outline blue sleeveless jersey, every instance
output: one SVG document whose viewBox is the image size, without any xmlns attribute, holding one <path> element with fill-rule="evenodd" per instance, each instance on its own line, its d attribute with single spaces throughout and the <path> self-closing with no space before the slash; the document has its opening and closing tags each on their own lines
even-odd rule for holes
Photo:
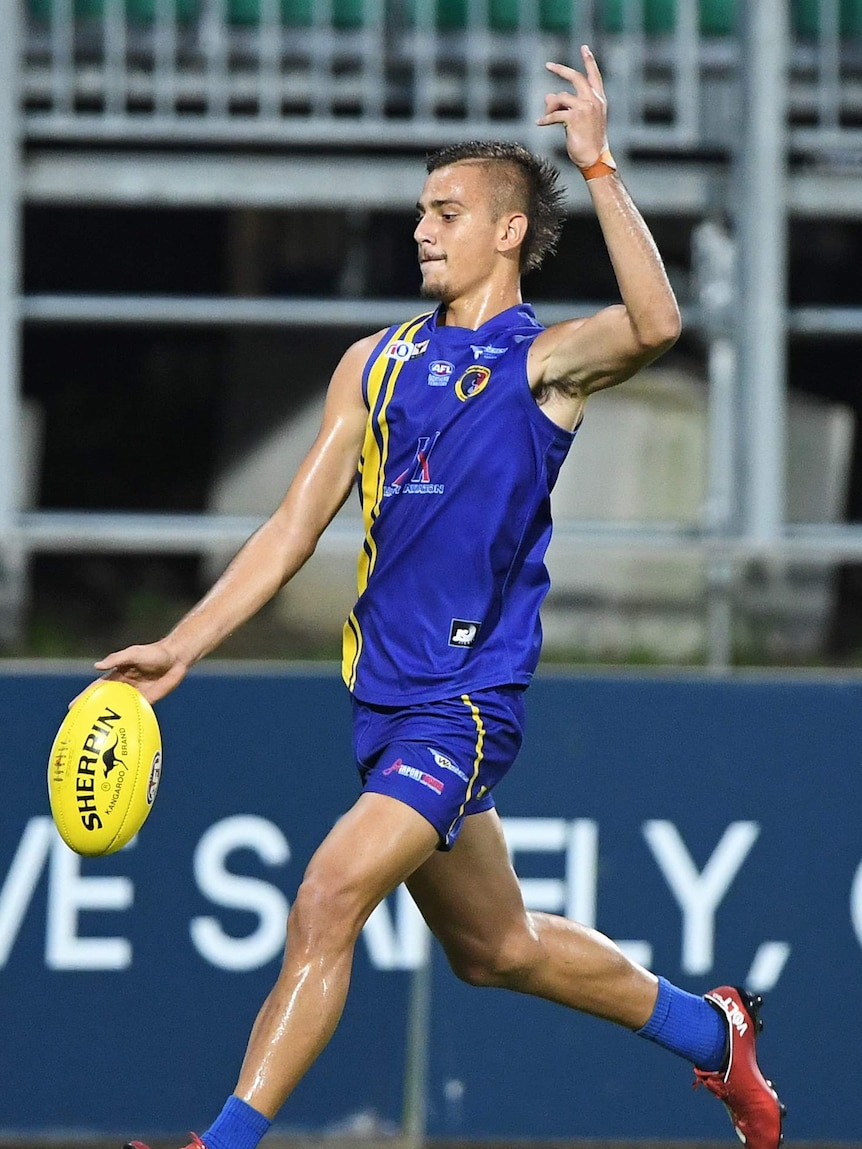
<svg viewBox="0 0 862 1149">
<path fill-rule="evenodd" d="M 366 534 L 358 565 L 358 600 L 344 627 L 343 676 L 350 690 L 362 701 L 382 705 L 433 701 L 487 687 L 530 682 L 541 647 L 540 607 L 550 584 L 543 558 L 551 535 L 550 494 L 574 436 L 551 421 L 537 405 L 529 388 L 526 369 L 528 349 L 542 329 L 529 305 L 518 305 L 497 315 L 477 330 L 438 325 L 438 311 L 389 329 L 370 357 L 363 372 L 363 392 L 369 415 L 357 477 Z"/>
</svg>

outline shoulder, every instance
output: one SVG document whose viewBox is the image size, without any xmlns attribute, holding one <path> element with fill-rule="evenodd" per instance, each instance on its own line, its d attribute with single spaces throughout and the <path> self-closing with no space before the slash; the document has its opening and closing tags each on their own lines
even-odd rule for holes
<svg viewBox="0 0 862 1149">
<path fill-rule="evenodd" d="M 331 377 L 327 393 L 327 414 L 337 414 L 351 409 L 364 410 L 363 381 L 365 366 L 387 334 L 389 329 L 382 330 L 353 342 L 343 353 Z"/>
<path fill-rule="evenodd" d="M 361 338 L 350 345 L 342 357 L 341 363 L 359 364 L 361 367 L 371 356 L 392 330 L 392 328 L 384 328 L 375 333 Z"/>
</svg>

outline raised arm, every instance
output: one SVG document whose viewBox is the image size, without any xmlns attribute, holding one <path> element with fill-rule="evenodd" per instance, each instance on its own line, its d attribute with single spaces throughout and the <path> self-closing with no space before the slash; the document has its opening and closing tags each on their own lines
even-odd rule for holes
<svg viewBox="0 0 862 1149">
<path fill-rule="evenodd" d="M 548 63 L 549 70 L 572 85 L 572 90 L 547 95 L 545 115 L 536 122 L 541 125 L 564 124 L 569 158 L 584 173 L 618 283 L 623 304 L 606 308 L 589 318 L 576 319 L 552 326 L 534 341 L 528 366 L 532 388 L 548 414 L 564 425 L 575 425 L 588 394 L 624 381 L 673 345 L 680 332 L 679 310 L 653 237 L 613 166 L 607 139 L 607 106 L 600 72 L 590 49 L 582 47 L 584 73 L 562 65 Z"/>
<path fill-rule="evenodd" d="M 379 334 L 356 342 L 344 355 L 331 379 L 320 429 L 279 507 L 245 544 L 204 598 L 159 642 L 136 645 L 109 655 L 94 665 L 108 677 L 122 679 L 136 686 L 153 703 L 180 683 L 189 668 L 260 609 L 295 574 L 313 553 L 320 537 L 348 495 L 355 477 L 364 435 L 367 414 L 361 392 L 361 374 L 365 361 L 379 338 Z"/>
</svg>

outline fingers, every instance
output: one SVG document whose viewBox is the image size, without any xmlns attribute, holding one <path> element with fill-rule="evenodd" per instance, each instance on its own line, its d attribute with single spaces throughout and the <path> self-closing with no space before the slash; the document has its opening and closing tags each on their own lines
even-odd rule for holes
<svg viewBox="0 0 862 1149">
<path fill-rule="evenodd" d="M 135 645 L 110 654 L 94 664 L 96 669 L 109 672 L 119 672 L 113 677 L 139 673 L 163 672 L 169 662 L 163 650 L 156 644 Z"/>
<path fill-rule="evenodd" d="M 126 649 L 110 654 L 94 664 L 96 670 L 107 671 L 114 670 L 124 665 L 128 665 L 135 662 L 133 654 L 133 648 L 126 648 Z"/>
<path fill-rule="evenodd" d="M 548 94 L 544 97 L 545 101 L 545 109 L 544 116 L 547 117 L 557 112 L 566 112 L 576 108 L 578 99 L 573 93 L 560 92 Z"/>
<path fill-rule="evenodd" d="M 536 120 L 537 126 L 545 126 L 555 124 L 559 124 L 568 125 L 570 113 L 568 108 L 562 107 L 548 112 L 543 116 Z"/>
<path fill-rule="evenodd" d="M 594 56 L 591 50 L 586 44 L 581 47 L 581 52 L 584 63 L 586 75 L 591 87 L 602 95 L 604 91 L 602 77 Z"/>
<path fill-rule="evenodd" d="M 581 50 L 585 74 L 572 67 L 553 62 L 546 62 L 546 68 L 571 84 L 578 95 L 587 95 L 590 88 L 600 95 L 604 94 L 602 77 L 593 53 L 587 45 L 582 45 Z"/>
<path fill-rule="evenodd" d="M 586 76 L 581 72 L 571 67 L 551 62 L 546 63 L 546 69 L 572 85 L 576 95 L 583 97 L 589 96 L 590 92 L 590 86 Z"/>
</svg>

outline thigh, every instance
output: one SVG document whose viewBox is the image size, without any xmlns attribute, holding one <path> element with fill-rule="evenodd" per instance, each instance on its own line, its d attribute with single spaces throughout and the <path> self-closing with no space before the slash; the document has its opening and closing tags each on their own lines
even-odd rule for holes
<svg viewBox="0 0 862 1149">
<path fill-rule="evenodd" d="M 364 791 L 390 796 L 420 812 L 438 832 L 440 850 L 451 850 L 467 817 L 493 808 L 492 789 L 514 763 L 523 737 L 523 692 L 515 686 L 482 690 L 435 702 L 393 708 L 369 706 L 354 700 L 354 751 Z"/>
<path fill-rule="evenodd" d="M 467 817 L 458 841 L 450 852 L 433 854 L 411 875 L 406 884 L 427 924 L 448 953 L 492 949 L 513 930 L 527 926 L 527 917 L 519 883 L 509 856 L 498 814 L 494 809 Z"/>
<path fill-rule="evenodd" d="M 303 886 L 339 913 L 347 906 L 362 919 L 389 893 L 409 876 L 436 849 L 437 841 L 434 831 L 418 813 L 402 804 L 378 794 L 363 794 L 349 811 L 338 820 L 312 856 L 304 875 Z"/>
</svg>

